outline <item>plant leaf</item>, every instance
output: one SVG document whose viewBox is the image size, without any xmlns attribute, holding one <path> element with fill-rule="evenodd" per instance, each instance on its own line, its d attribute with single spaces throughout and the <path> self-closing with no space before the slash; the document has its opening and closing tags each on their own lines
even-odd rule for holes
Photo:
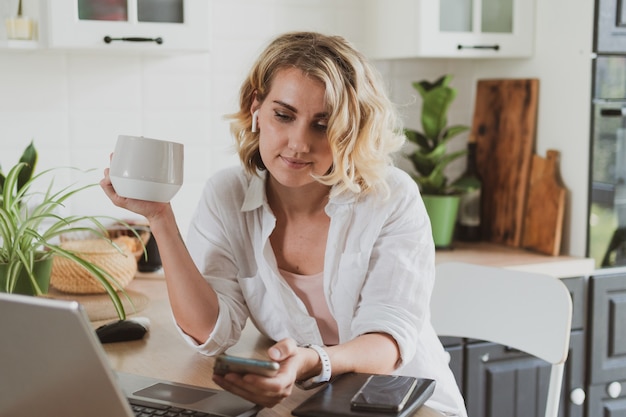
<svg viewBox="0 0 626 417">
<path fill-rule="evenodd" d="M 42 257 L 57 256 L 65 256 L 89 271 L 101 283 L 111 299 L 120 319 L 125 317 L 125 310 L 117 291 L 120 291 L 132 302 L 119 283 L 105 270 L 92 263 L 85 261 L 54 243 L 54 239 L 62 234 L 82 230 L 89 230 L 104 236 L 106 228 L 102 223 L 102 219 L 121 220 L 105 216 L 62 216 L 55 211 L 62 206 L 66 200 L 77 193 L 98 184 L 79 185 L 73 184 L 65 187 L 58 191 L 54 191 L 54 175 L 44 192 L 30 192 L 31 185 L 36 181 L 41 181 L 54 170 L 60 168 L 52 168 L 35 175 L 31 175 L 21 188 L 16 188 L 20 172 L 28 167 L 28 162 L 18 162 L 7 174 L 0 204 L 0 262 L 9 264 L 9 278 L 6 289 L 10 291 L 14 288 L 17 275 L 20 269 L 25 269 L 33 282 L 32 262 L 43 253 Z M 29 207 L 29 199 L 34 196 L 41 197 L 41 201 L 37 200 L 35 206 Z M 110 244 L 118 250 L 122 250 L 114 242 L 107 238 Z M 41 289 L 35 286 L 36 292 L 40 293 Z"/>
<path fill-rule="evenodd" d="M 442 76 L 434 82 L 430 82 L 426 80 L 423 80 L 419 82 L 413 82 L 412 85 L 415 90 L 423 97 L 424 97 L 426 93 L 436 88 L 442 86 L 448 86 L 453 77 L 450 73 Z"/>
<path fill-rule="evenodd" d="M 442 136 L 444 140 L 448 140 L 458 135 L 459 134 L 469 130 L 469 127 L 464 125 L 456 125 L 450 127 L 446 129 Z"/>
<path fill-rule="evenodd" d="M 32 140 L 31 143 L 27 146 L 22 155 L 19 162 L 21 163 L 25 163 L 26 165 L 21 171 L 19 175 L 17 183 L 18 191 L 30 180 L 34 172 L 38 156 Z"/>
<path fill-rule="evenodd" d="M 447 124 L 447 113 L 450 105 L 456 96 L 456 91 L 448 87 L 442 87 L 428 92 L 424 97 L 422 109 L 421 121 L 425 136 L 436 143 L 440 138 L 442 132 L 445 128 Z"/>
<path fill-rule="evenodd" d="M 49 245 L 49 250 L 55 253 L 56 256 L 60 256 L 65 258 L 71 260 L 85 269 L 102 285 L 113 303 L 120 320 L 126 319 L 125 309 L 114 285 L 121 290 L 123 290 L 120 283 L 112 277 L 110 273 L 99 266 L 83 259 L 75 254 L 73 251 L 69 251 L 56 245 Z"/>
<path fill-rule="evenodd" d="M 424 148 L 428 150 L 432 150 L 432 146 L 428 139 L 420 132 L 413 130 L 409 129 L 405 129 L 404 133 L 407 138 L 410 142 L 414 143 L 420 147 L 420 148 Z"/>
<path fill-rule="evenodd" d="M 451 104 L 457 96 L 457 90 L 449 86 L 453 76 L 449 74 L 445 74 L 433 82 L 426 80 L 412 83 L 413 88 L 419 93 L 422 98 L 421 118 L 422 132 L 405 129 L 407 140 L 417 145 L 418 150 L 404 155 L 413 165 L 417 173 L 414 178 L 423 194 L 446 195 L 453 192 L 453 188 L 448 185 L 448 180 L 445 174 L 445 168 L 453 161 L 468 153 L 464 150 L 448 153 L 447 144 L 453 138 L 470 128 L 462 125 L 448 126 L 448 112 Z"/>
</svg>

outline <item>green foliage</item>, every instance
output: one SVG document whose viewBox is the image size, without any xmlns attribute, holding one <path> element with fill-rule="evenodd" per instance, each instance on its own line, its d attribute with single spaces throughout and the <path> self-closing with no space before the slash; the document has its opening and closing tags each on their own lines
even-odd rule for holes
<svg viewBox="0 0 626 417">
<path fill-rule="evenodd" d="M 19 173 L 17 180 L 17 191 L 21 190 L 28 181 L 32 176 L 36 165 L 37 159 L 37 153 L 32 140 L 31 142 L 24 151 L 18 163 L 23 163 L 25 164 Z M 0 166 L 0 199 L 2 198 L 4 186 L 6 179 Z"/>
<path fill-rule="evenodd" d="M 59 190 L 54 189 L 54 175 L 49 181 L 46 190 L 38 192 L 30 190 L 32 186 L 40 182 L 60 168 L 51 168 L 34 176 L 34 169 L 37 159 L 37 153 L 32 142 L 24 151 L 19 163 L 12 167 L 6 176 L 0 171 L 0 262 L 9 265 L 4 288 L 0 288 L 1 292 L 12 293 L 21 271 L 26 270 L 37 293 L 42 294 L 33 274 L 33 262 L 55 256 L 60 256 L 75 262 L 93 275 L 105 289 L 112 301 L 120 319 L 125 318 L 125 309 L 116 290 L 124 290 L 117 281 L 106 271 L 100 267 L 79 257 L 74 252 L 66 250 L 57 243 L 62 234 L 78 232 L 91 232 L 100 237 L 108 239 L 111 245 L 121 252 L 120 248 L 108 238 L 103 221 L 108 220 L 119 222 L 120 220 L 104 216 L 89 216 L 75 215 L 62 217 L 57 213 L 67 200 L 83 190 L 96 186 L 97 184 L 67 186 Z M 76 168 L 66 168 L 72 170 Z"/>
<path fill-rule="evenodd" d="M 452 194 L 455 190 L 450 186 L 444 171 L 447 165 L 458 158 L 466 154 L 466 150 L 448 153 L 447 146 L 450 140 L 469 129 L 468 126 L 460 125 L 448 126 L 447 114 L 450 106 L 456 97 L 457 91 L 449 86 L 452 76 L 444 75 L 433 83 L 424 80 L 412 83 L 413 88 L 418 91 L 422 99 L 421 121 L 423 132 L 405 128 L 405 135 L 409 141 L 417 145 L 417 149 L 412 153 L 405 155 L 411 162 L 417 173 L 414 178 L 423 194 L 438 195 Z"/>
</svg>

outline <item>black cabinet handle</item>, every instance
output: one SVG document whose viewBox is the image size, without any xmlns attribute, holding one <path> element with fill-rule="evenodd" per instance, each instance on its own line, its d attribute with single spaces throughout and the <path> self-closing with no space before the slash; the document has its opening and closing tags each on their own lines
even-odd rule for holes
<svg viewBox="0 0 626 417">
<path fill-rule="evenodd" d="M 140 42 L 154 42 L 160 45 L 161 44 L 163 43 L 163 39 L 160 37 L 155 38 L 133 37 L 129 37 L 113 38 L 109 36 L 105 36 L 103 39 L 105 43 L 109 44 L 110 43 L 114 41 Z"/>
<path fill-rule="evenodd" d="M 615 108 L 611 109 L 601 109 L 600 111 L 600 115 L 606 117 L 622 117 L 626 115 L 626 108 L 620 108 L 616 109 Z"/>
<path fill-rule="evenodd" d="M 467 49 L 484 49 L 482 50 L 491 49 L 498 51 L 500 48 L 500 46 L 496 44 L 497 45 L 463 45 L 459 44 L 457 47 L 458 50 Z"/>
</svg>

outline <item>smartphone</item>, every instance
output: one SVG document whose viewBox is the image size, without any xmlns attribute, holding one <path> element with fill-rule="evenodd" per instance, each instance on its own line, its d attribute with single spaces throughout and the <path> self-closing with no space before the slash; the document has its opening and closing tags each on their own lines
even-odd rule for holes
<svg viewBox="0 0 626 417">
<path fill-rule="evenodd" d="M 417 378 L 408 376 L 388 375 L 371 375 L 356 393 L 351 400 L 351 408 L 354 410 L 373 411 L 392 412 L 400 412 L 404 407 L 411 396 L 417 384 Z"/>
<path fill-rule="evenodd" d="M 263 360 L 239 357 L 225 354 L 221 354 L 215 358 L 215 360 L 213 372 L 218 375 L 223 375 L 232 372 L 244 374 L 247 373 L 251 373 L 271 377 L 276 375 L 280 365 L 276 362 L 268 360 Z"/>
</svg>

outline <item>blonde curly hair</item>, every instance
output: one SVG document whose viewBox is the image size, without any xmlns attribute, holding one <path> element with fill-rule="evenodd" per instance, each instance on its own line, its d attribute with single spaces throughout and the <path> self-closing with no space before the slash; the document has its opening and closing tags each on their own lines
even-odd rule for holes
<svg viewBox="0 0 626 417">
<path fill-rule="evenodd" d="M 331 193 L 335 195 L 349 190 L 356 193 L 367 192 L 378 186 L 388 189 L 385 180 L 387 168 L 393 164 L 392 154 L 400 149 L 405 140 L 395 108 L 386 95 L 381 78 L 372 65 L 342 37 L 325 35 L 312 32 L 293 32 L 281 35 L 271 42 L 255 62 L 240 89 L 240 111 L 228 116 L 231 120 L 231 131 L 236 141 L 237 151 L 246 171 L 253 174 L 266 169 L 259 152 L 259 133 L 251 132 L 252 117 L 250 111 L 255 98 L 262 103 L 270 91 L 274 77 L 281 70 L 287 68 L 298 68 L 306 75 L 321 81 L 325 86 L 326 105 L 329 110 L 327 133 L 333 157 L 333 165 L 328 173 L 315 177 L 320 183 L 334 187 Z"/>
</svg>

